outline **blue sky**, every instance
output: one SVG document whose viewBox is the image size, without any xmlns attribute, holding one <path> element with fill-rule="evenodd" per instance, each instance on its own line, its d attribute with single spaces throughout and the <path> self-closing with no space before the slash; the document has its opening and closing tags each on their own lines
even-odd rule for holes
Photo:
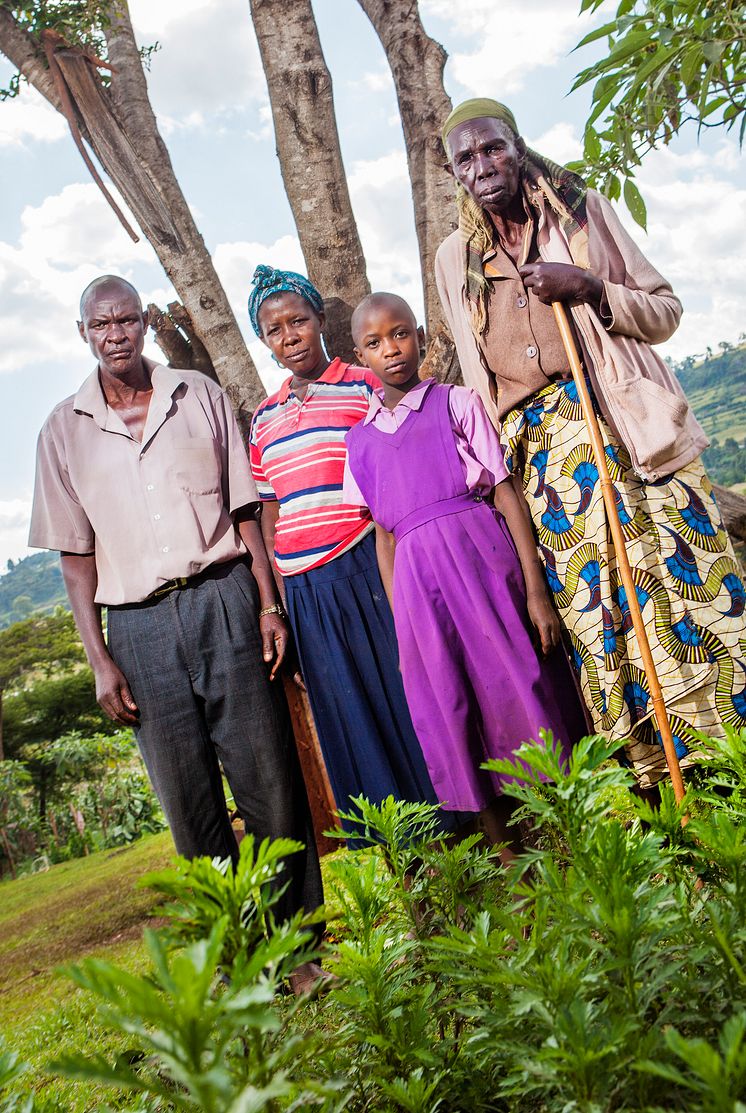
<svg viewBox="0 0 746 1113">
<path fill-rule="evenodd" d="M 148 244 L 132 245 L 92 183 L 61 118 L 27 91 L 15 102 L 0 104 L 1 209 L 0 213 L 0 411 L 6 419 L 0 446 L 0 564 L 25 554 L 36 436 L 47 412 L 88 374 L 92 364 L 74 326 L 79 291 L 97 272 L 116 271 L 132 279 L 147 299 L 163 305 L 174 296 Z M 246 0 L 132 0 L 130 7 L 140 43 L 160 42 L 149 77 L 151 97 L 181 185 L 194 211 L 267 386 L 276 386 L 279 375 L 249 331 L 244 305 L 250 277 L 258 261 L 304 269 L 275 154 L 265 85 Z M 677 359 L 737 337 L 746 327 L 746 199 L 741 158 L 735 139 L 711 132 L 698 147 L 693 129 L 670 149 L 650 155 L 638 179 L 649 208 L 649 235 L 634 230 L 646 253 L 672 283 L 686 305 L 682 326 L 662 352 Z M 589 99 L 586 91 L 567 96 L 574 76 L 600 46 L 569 56 L 570 49 L 592 27 L 608 17 L 609 3 L 592 19 L 578 17 L 579 0 L 474 0 L 460 5 L 448 0 L 420 0 L 425 28 L 448 49 L 446 86 L 453 99 L 487 94 L 510 103 L 530 144 L 561 162 L 577 157 Z M 372 285 L 394 289 L 421 305 L 416 245 L 403 146 L 393 87 L 379 42 L 356 0 L 313 0 L 322 42 L 332 76 L 343 153 Z M 12 72 L 0 59 L 0 80 Z"/>
</svg>

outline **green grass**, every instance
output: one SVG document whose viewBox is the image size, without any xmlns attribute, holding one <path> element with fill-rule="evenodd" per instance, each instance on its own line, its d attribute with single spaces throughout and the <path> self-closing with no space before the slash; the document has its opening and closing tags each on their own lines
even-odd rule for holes
<svg viewBox="0 0 746 1113">
<path fill-rule="evenodd" d="M 168 831 L 121 849 L 104 851 L 51 867 L 48 871 L 0 883 L 0 937 L 3 949 L 0 967 L 0 1031 L 9 1049 L 17 1052 L 31 1067 L 21 1084 L 57 1102 L 60 1113 L 87 1113 L 113 1097 L 105 1086 L 51 1077 L 45 1069 L 50 1060 L 67 1052 L 101 1053 L 110 1061 L 128 1049 L 121 1036 L 112 1035 L 99 1021 L 89 994 L 75 987 L 58 967 L 98 956 L 134 972 L 143 972 L 148 965 L 142 941 L 143 929 L 159 924 L 157 899 L 150 891 L 137 888 L 137 880 L 147 872 L 167 866 L 175 855 Z M 334 1017 L 320 1015 L 320 1007 L 311 1006 L 307 1020 L 313 1027 L 334 1023 Z M 329 918 L 334 919 L 337 910 L 328 907 Z"/>
<path fill-rule="evenodd" d="M 77 988 L 56 968 L 92 956 L 102 957 L 135 971 L 145 967 L 141 933 L 157 910 L 154 894 L 136 888 L 137 879 L 147 871 L 166 866 L 174 853 L 169 833 L 161 833 L 122 849 L 105 851 L 54 866 L 48 871 L 0 884 L 0 936 L 4 953 L 0 970 L 0 1029 L 8 1045 L 32 1065 L 30 1075 L 35 1090 L 56 1096 L 61 1110 L 82 1113 L 110 1096 L 101 1087 L 50 1078 L 43 1068 L 52 1057 L 68 1051 L 96 1050 L 108 1056 L 124 1050 L 120 1038 L 112 1037 L 98 1022 L 87 994 Z"/>
</svg>

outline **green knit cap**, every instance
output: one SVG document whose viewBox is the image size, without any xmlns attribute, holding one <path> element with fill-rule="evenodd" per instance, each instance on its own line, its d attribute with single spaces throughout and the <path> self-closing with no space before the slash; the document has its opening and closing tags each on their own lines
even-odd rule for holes
<svg viewBox="0 0 746 1113">
<path fill-rule="evenodd" d="M 472 120 L 486 118 L 495 118 L 505 123 L 517 137 L 520 133 L 514 115 L 508 107 L 501 103 L 489 98 L 475 98 L 463 102 L 453 109 L 443 126 L 441 134 L 443 144 L 446 154 L 450 154 L 447 143 L 447 137 L 456 126 Z"/>
</svg>

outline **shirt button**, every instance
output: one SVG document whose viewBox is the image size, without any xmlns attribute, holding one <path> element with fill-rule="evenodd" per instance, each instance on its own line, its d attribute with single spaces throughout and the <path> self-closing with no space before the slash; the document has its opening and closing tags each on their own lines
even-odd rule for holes
<svg viewBox="0 0 746 1113">
<path fill-rule="evenodd" d="M 517 305 L 520 309 L 526 307 L 527 303 L 527 298 L 521 294 L 517 299 Z"/>
<path fill-rule="evenodd" d="M 154 485 L 152 484 L 148 484 L 146 488 L 148 491 L 152 491 L 154 489 Z"/>
<path fill-rule="evenodd" d="M 526 355 L 530 358 L 535 358 L 538 353 L 538 349 L 533 345 L 529 345 L 526 350 Z"/>
<path fill-rule="evenodd" d="M 153 516 L 155 521 L 156 521 L 160 520 L 161 516 L 160 514 L 156 514 Z"/>
<path fill-rule="evenodd" d="M 163 553 L 168 553 L 169 551 L 169 546 L 165 546 L 162 550 Z"/>
</svg>

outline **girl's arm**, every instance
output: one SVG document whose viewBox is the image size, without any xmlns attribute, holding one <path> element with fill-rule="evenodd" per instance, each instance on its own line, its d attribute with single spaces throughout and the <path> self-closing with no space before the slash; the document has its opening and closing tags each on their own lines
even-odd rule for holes
<svg viewBox="0 0 746 1113">
<path fill-rule="evenodd" d="M 495 508 L 502 514 L 514 541 L 523 572 L 527 593 L 527 603 L 529 616 L 540 640 L 542 653 L 546 656 L 560 643 L 560 624 L 558 615 L 550 599 L 542 565 L 539 558 L 523 494 L 518 487 L 516 478 L 511 476 L 494 487 L 493 497 Z"/>
<path fill-rule="evenodd" d="M 393 576 L 395 545 L 394 536 L 376 523 L 375 527 L 376 539 L 376 550 L 380 574 L 389 603 L 393 611 Z"/>
</svg>

